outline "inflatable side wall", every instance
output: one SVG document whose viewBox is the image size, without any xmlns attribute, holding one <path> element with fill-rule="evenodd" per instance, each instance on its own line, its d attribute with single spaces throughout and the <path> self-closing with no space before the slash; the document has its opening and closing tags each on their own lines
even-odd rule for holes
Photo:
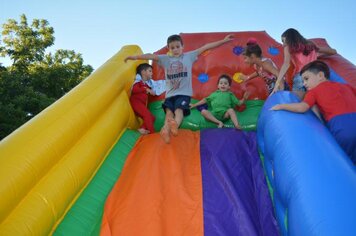
<svg viewBox="0 0 356 236">
<path fill-rule="evenodd" d="M 264 164 L 269 181 L 273 189 L 273 196 L 276 213 L 282 234 L 294 236 L 305 235 L 318 235 L 322 236 L 335 235 L 356 235 L 356 206 L 355 202 L 356 196 L 356 173 L 355 168 L 350 160 L 336 142 L 327 129 L 311 111 L 304 114 L 298 114 L 285 111 L 273 111 L 269 110 L 274 104 L 296 102 L 300 101 L 291 92 L 278 92 L 266 101 L 260 115 L 258 126 L 258 140 L 260 149 L 264 156 Z"/>
<path fill-rule="evenodd" d="M 111 147 L 127 127 L 138 127 L 137 121 L 130 106 L 127 93 L 132 83 L 132 79 L 138 62 L 127 64 L 123 62 L 124 58 L 129 55 L 143 53 L 138 46 L 126 46 L 73 90 L 2 141 L 0 147 L 0 235 L 49 235 L 94 175 L 104 160 Z"/>
</svg>

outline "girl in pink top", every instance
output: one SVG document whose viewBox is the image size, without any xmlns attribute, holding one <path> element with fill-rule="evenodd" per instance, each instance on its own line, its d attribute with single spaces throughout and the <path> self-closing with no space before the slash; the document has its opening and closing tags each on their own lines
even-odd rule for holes
<svg viewBox="0 0 356 236">
<path fill-rule="evenodd" d="M 318 54 L 322 54 L 331 55 L 336 54 L 336 50 L 334 49 L 322 47 L 317 47 L 314 43 L 310 41 L 305 39 L 296 29 L 290 28 L 285 31 L 281 36 L 284 48 L 284 61 L 277 78 L 276 84 L 271 94 L 272 94 L 278 90 L 285 88 L 281 82 L 291 65 L 292 63 L 294 67 L 292 80 L 288 82 L 290 82 L 291 90 L 296 91 L 301 97 L 304 96 L 305 90 L 301 76 L 299 74 L 300 70 L 307 64 L 317 59 Z"/>
</svg>

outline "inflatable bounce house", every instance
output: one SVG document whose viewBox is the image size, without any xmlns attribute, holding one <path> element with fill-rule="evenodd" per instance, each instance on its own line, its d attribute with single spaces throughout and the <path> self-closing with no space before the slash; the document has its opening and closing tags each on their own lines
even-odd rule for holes
<svg viewBox="0 0 356 236">
<path fill-rule="evenodd" d="M 230 123 L 226 123 L 227 128 L 217 129 L 215 125 L 204 120 L 196 109 L 185 119 L 177 137 L 172 137 L 170 144 L 164 143 L 158 133 L 142 136 L 136 131 L 140 124 L 129 103 L 130 88 L 134 80 L 136 66 L 143 61 L 123 61 L 129 55 L 143 54 L 139 46 L 124 47 L 78 86 L 5 139 L 0 142 L 0 235 L 194 235 L 293 235 L 297 236 L 322 235 L 356 235 L 356 169 L 325 127 L 312 113 L 298 114 L 283 111 L 277 112 L 268 110 L 275 104 L 298 101 L 291 92 L 281 91 L 268 98 L 264 82 L 257 78 L 243 83 L 233 82 L 232 90 L 239 99 L 246 90 L 252 92 L 245 106 L 237 108 L 237 115 L 243 130 L 229 129 Z M 269 57 L 280 67 L 283 61 L 282 46 L 265 32 L 234 32 L 234 40 L 200 55 L 193 68 L 193 99 L 198 100 L 216 90 L 218 75 L 227 74 L 235 78 L 240 73 L 249 74 L 253 69 L 244 64 L 241 54 L 248 39 L 253 36 L 261 46 L 265 57 Z M 332 80 L 356 86 L 356 67 L 338 54 L 324 59 L 332 69 Z M 210 42 L 221 39 L 228 33 L 182 33 L 186 52 Z M 148 106 L 156 117 L 155 127 L 157 131 L 161 128 L 164 116 L 161 106 L 164 95 L 152 98 Z M 163 71 L 153 63 L 155 80 L 164 79 Z M 314 39 L 315 44 L 327 46 L 326 40 Z M 157 54 L 168 53 L 164 46 Z"/>
</svg>

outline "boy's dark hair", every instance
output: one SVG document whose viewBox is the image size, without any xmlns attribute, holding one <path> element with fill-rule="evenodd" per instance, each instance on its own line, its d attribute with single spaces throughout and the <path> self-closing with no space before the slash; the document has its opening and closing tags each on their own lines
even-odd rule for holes
<svg viewBox="0 0 356 236">
<path fill-rule="evenodd" d="M 232 83 L 232 81 L 231 77 L 225 74 L 224 74 L 220 76 L 218 80 L 218 84 L 222 78 L 223 80 L 223 78 L 227 80 L 229 84 L 230 87 Z"/>
<path fill-rule="evenodd" d="M 180 35 L 172 35 L 168 37 L 167 41 L 167 45 L 169 45 L 171 42 L 178 41 L 183 45 L 183 41 Z"/>
<path fill-rule="evenodd" d="M 151 68 L 153 67 L 149 64 L 147 63 L 143 63 L 141 64 L 138 66 L 137 66 L 136 70 L 136 74 L 140 74 L 141 76 L 142 71 L 147 70 L 149 68 L 153 69 Z"/>
<path fill-rule="evenodd" d="M 262 56 L 262 50 L 258 44 L 256 43 L 252 44 L 248 44 L 244 51 L 243 55 L 250 57 L 253 53 L 256 57 L 261 58 Z"/>
<path fill-rule="evenodd" d="M 316 74 L 320 72 L 323 72 L 326 79 L 329 79 L 330 75 L 330 70 L 327 64 L 322 61 L 318 60 L 316 60 L 307 64 L 301 69 L 300 74 L 301 76 L 304 72 L 308 71 L 313 73 Z"/>
</svg>

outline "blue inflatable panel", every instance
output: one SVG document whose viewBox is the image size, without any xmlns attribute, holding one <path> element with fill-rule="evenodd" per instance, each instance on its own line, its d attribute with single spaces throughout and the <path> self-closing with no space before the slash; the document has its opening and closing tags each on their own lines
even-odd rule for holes
<svg viewBox="0 0 356 236">
<path fill-rule="evenodd" d="M 283 235 L 300 236 L 318 235 L 323 236 L 356 235 L 356 168 L 336 142 L 328 130 L 316 117 L 311 111 L 301 114 L 284 111 L 275 111 L 269 110 L 274 104 L 299 102 L 298 98 L 290 92 L 282 91 L 276 93 L 267 100 L 261 112 L 258 123 L 258 142 L 260 150 L 264 156 L 266 172 L 273 189 L 273 196 L 277 219 Z"/>
<path fill-rule="evenodd" d="M 345 84 L 348 83 L 345 80 L 332 69 L 330 67 L 330 81 L 337 82 Z"/>
</svg>

